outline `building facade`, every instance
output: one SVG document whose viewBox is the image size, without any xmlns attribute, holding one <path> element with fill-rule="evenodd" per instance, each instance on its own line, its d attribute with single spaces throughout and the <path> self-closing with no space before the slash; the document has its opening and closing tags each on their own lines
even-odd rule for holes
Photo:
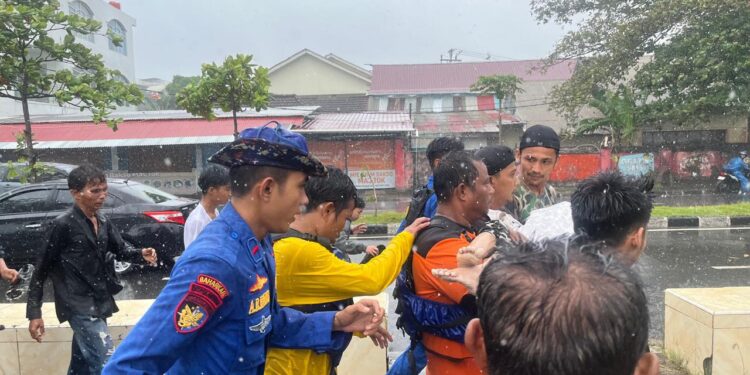
<svg viewBox="0 0 750 375">
<path fill-rule="evenodd" d="M 121 5 L 117 1 L 89 0 L 60 0 L 60 10 L 68 14 L 75 14 L 82 17 L 97 20 L 102 26 L 98 33 L 85 35 L 75 34 L 77 41 L 101 56 L 105 65 L 110 69 L 119 70 L 122 81 L 130 83 L 135 81 L 134 46 L 133 30 L 136 25 L 136 20 L 121 9 Z M 29 100 L 30 113 L 37 115 L 80 113 L 78 108 L 60 106 L 52 99 Z M 0 117 L 9 117 L 16 116 L 22 113 L 21 102 L 3 98 L 0 101 Z M 71 69 L 71 67 L 61 63 L 51 63 L 44 68 L 54 71 L 63 68 Z M 50 36 L 60 42 L 67 34 L 62 31 L 53 31 Z M 107 35 L 108 31 L 120 37 L 122 41 L 119 45 L 115 45 Z"/>
</svg>

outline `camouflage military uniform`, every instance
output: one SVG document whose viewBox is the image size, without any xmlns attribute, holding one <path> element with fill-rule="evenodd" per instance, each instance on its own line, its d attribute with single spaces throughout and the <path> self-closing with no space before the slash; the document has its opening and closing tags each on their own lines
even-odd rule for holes
<svg viewBox="0 0 750 375">
<path fill-rule="evenodd" d="M 542 194 L 538 195 L 533 192 L 522 183 L 520 183 L 514 192 L 513 196 L 513 200 L 508 206 L 508 211 L 523 224 L 529 216 L 531 211 L 556 204 L 560 200 L 560 196 L 553 187 L 548 184 L 546 185 Z"/>
</svg>

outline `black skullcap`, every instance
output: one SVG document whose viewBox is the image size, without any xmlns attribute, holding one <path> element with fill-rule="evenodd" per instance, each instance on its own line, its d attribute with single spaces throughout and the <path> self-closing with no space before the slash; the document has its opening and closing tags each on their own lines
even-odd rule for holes
<svg viewBox="0 0 750 375">
<path fill-rule="evenodd" d="M 559 152 L 560 148 L 560 139 L 556 132 L 550 127 L 543 125 L 535 125 L 528 128 L 521 137 L 519 149 L 521 150 L 532 147 L 541 147 L 553 149 Z"/>
<path fill-rule="evenodd" d="M 489 175 L 494 175 L 506 168 L 510 164 L 515 162 L 515 157 L 513 151 L 508 147 L 500 145 L 493 145 L 482 148 L 475 153 L 476 157 L 482 160 L 487 167 Z"/>
</svg>

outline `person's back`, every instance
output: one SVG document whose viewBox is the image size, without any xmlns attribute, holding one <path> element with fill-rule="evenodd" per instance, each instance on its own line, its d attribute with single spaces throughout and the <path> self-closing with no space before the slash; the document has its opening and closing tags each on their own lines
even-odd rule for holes
<svg viewBox="0 0 750 375">
<path fill-rule="evenodd" d="M 647 352 L 649 318 L 646 298 L 640 279 L 630 268 L 605 255 L 612 252 L 602 242 L 577 247 L 565 241 L 549 241 L 540 243 L 527 243 L 490 262 L 481 275 L 477 294 L 478 318 L 468 324 L 465 342 L 487 374 L 546 375 L 604 375 L 659 374 L 659 361 L 655 354 Z"/>
<path fill-rule="evenodd" d="M 306 182 L 305 191 L 309 200 L 304 213 L 298 215 L 287 233 L 276 237 L 274 251 L 278 269 L 276 277 L 279 304 L 305 313 L 340 310 L 353 303 L 352 297 L 379 294 L 395 279 L 409 255 L 416 231 L 427 224 L 427 219 L 419 219 L 397 236 L 383 253 L 366 264 L 353 264 L 347 261 L 340 250 L 332 246 L 332 242 L 354 210 L 357 191 L 350 178 L 340 169 L 329 167 L 328 177 L 312 177 Z M 294 374 L 327 375 L 338 365 L 345 346 L 341 350 L 322 352 L 307 349 L 283 348 L 270 348 L 265 367 L 265 374 Z"/>
</svg>

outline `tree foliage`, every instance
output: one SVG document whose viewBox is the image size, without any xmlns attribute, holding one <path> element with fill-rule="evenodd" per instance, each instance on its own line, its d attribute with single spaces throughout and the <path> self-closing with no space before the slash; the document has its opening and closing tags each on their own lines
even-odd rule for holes
<svg viewBox="0 0 750 375">
<path fill-rule="evenodd" d="M 631 89 L 623 85 L 619 85 L 616 91 L 611 91 L 600 89 L 594 92 L 588 105 L 601 113 L 602 117 L 582 119 L 577 125 L 575 130 L 577 134 L 589 134 L 598 131 L 605 131 L 609 133 L 612 138 L 613 150 L 623 143 L 629 142 L 635 134 L 640 123 L 640 110 L 636 105 L 636 99 Z"/>
<path fill-rule="evenodd" d="M 175 75 L 170 83 L 169 82 L 161 93 L 146 93 L 144 102 L 142 108 L 146 110 L 172 110 L 179 109 L 177 102 L 177 94 L 190 84 L 197 84 L 200 79 L 198 76 L 185 76 Z"/>
<path fill-rule="evenodd" d="M 214 109 L 218 107 L 223 111 L 232 113 L 234 124 L 234 137 L 238 137 L 237 120 L 237 113 L 249 108 L 259 111 L 266 108 L 269 100 L 269 89 L 270 85 L 267 68 L 252 64 L 252 55 L 237 54 L 226 58 L 221 66 L 214 63 L 202 65 L 202 73 L 200 79 L 197 83 L 188 84 L 177 96 L 177 104 L 192 114 L 211 120 L 215 118 Z"/>
<path fill-rule="evenodd" d="M 471 86 L 470 90 L 485 95 L 492 95 L 502 103 L 506 98 L 515 99 L 516 94 L 525 92 L 521 87 L 523 80 L 515 75 L 494 75 L 492 76 L 480 76 L 478 80 Z"/>
<path fill-rule="evenodd" d="M 576 122 L 580 109 L 589 103 L 597 89 L 603 87 L 612 88 L 622 83 L 631 87 L 638 95 L 649 99 L 643 103 L 644 119 L 652 121 L 668 120 L 680 125 L 706 119 L 714 114 L 739 114 L 746 115 L 750 113 L 750 17 L 750 3 L 746 0 L 631 0 L 531 0 L 532 11 L 541 23 L 551 22 L 576 26 L 557 43 L 547 60 L 550 65 L 561 60 L 576 59 L 580 62 L 571 79 L 556 88 L 552 93 L 552 104 L 572 122 Z"/>
<path fill-rule="evenodd" d="M 120 119 L 109 118 L 116 106 L 141 103 L 142 95 L 136 86 L 123 83 L 119 72 L 105 67 L 102 61 L 102 57 L 76 41 L 75 35 L 97 33 L 102 26 L 99 22 L 62 12 L 58 0 L 0 0 L 0 97 L 18 101 L 22 104 L 25 129 L 19 140 L 19 147 L 27 157 L 31 169 L 36 164 L 37 155 L 33 148 L 33 140 L 28 101 L 35 99 L 53 99 L 60 105 L 67 105 L 91 111 L 94 123 L 104 122 L 115 130 Z M 110 35 L 114 43 L 121 43 L 116 37 Z"/>
</svg>

